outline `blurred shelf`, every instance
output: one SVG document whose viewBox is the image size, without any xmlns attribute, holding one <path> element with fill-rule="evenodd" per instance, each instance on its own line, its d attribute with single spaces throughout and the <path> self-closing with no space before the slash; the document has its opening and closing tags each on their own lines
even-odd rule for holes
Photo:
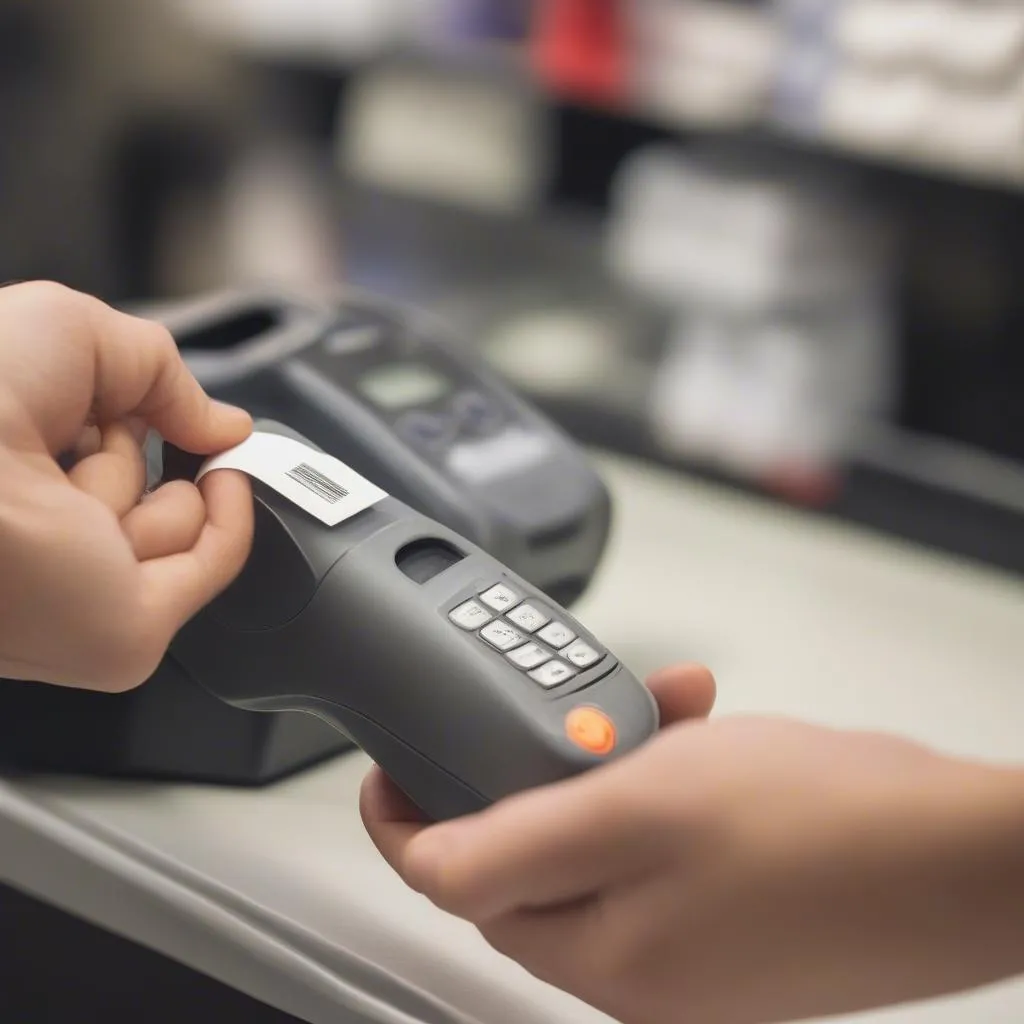
<svg viewBox="0 0 1024 1024">
<path fill-rule="evenodd" d="M 211 5 L 203 0 L 170 0 L 194 26 L 222 44 L 285 69 L 299 66 L 344 79 L 385 59 L 410 60 L 430 66 L 499 75 L 535 90 L 544 90 L 531 73 L 528 58 L 521 49 L 509 44 L 417 39 L 411 27 L 399 36 L 387 31 L 385 24 L 357 23 L 348 35 L 325 30 L 341 21 L 325 22 L 322 30 L 286 31 L 273 3 L 242 6 L 226 2 Z M 744 116 L 678 116 L 634 103 L 618 110 L 574 96 L 547 95 L 551 105 L 577 107 L 608 119 L 631 122 L 671 134 L 696 135 L 725 135 L 738 133 L 772 143 L 792 146 L 841 160 L 852 160 L 865 166 L 941 178 L 953 183 L 1017 193 L 1024 191 L 1024 163 L 1017 172 L 1000 171 L 965 160 L 956 160 L 890 147 L 866 147 L 831 136 L 826 132 L 806 132 L 788 126 L 766 109 Z"/>
<path fill-rule="evenodd" d="M 481 217 L 435 204 L 355 190 L 344 198 L 349 277 L 353 283 L 426 308 L 446 322 L 526 396 L 581 442 L 723 483 L 767 502 L 784 500 L 768 490 L 663 452 L 652 436 L 645 417 L 647 396 L 670 320 L 618 284 L 603 264 L 602 247 L 592 219 L 548 213 L 542 222 Z M 1024 576 L 1024 465 L 939 439 L 879 426 L 859 445 L 833 498 L 806 512 L 844 520 L 892 536 Z M 517 354 L 512 374 L 498 351 Z"/>
<path fill-rule="evenodd" d="M 1024 192 L 1024 164 L 1017 173 L 1003 172 L 961 161 L 956 163 L 939 157 L 890 149 L 861 147 L 840 139 L 822 135 L 809 134 L 769 120 L 764 129 L 765 134 L 787 144 L 844 160 L 851 160 L 865 166 L 942 179 L 951 183 L 1015 193 Z"/>
<path fill-rule="evenodd" d="M 921 439 L 890 431 L 891 448 L 874 446 L 857 455 L 843 471 L 841 486 L 835 498 L 815 507 L 796 505 L 752 483 L 688 460 L 668 456 L 654 443 L 642 418 L 582 402 L 530 395 L 531 400 L 583 444 L 642 460 L 730 488 L 757 500 L 775 504 L 782 503 L 809 516 L 825 516 L 950 556 L 961 558 L 1024 578 L 1024 466 L 1002 465 L 998 473 L 1001 483 L 994 488 L 989 474 L 978 468 L 989 468 L 994 461 L 980 453 L 966 454 L 963 450 L 936 439 Z M 906 458 L 908 449 L 918 451 L 925 445 L 935 461 L 949 465 L 969 463 L 973 468 L 966 474 L 923 472 Z"/>
</svg>

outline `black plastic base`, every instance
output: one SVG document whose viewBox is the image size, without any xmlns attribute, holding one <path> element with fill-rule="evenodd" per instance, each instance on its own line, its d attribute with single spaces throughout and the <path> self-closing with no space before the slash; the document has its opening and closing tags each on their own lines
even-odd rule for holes
<svg viewBox="0 0 1024 1024">
<path fill-rule="evenodd" d="M 52 773 L 249 786 L 267 784 L 355 747 L 346 736 L 311 715 L 296 713 L 268 714 L 238 710 L 220 701 L 182 675 L 173 662 L 167 661 L 145 686 L 129 693 L 110 695 L 7 680 L 0 681 L 0 770 L 21 773 Z"/>
<path fill-rule="evenodd" d="M 18 939 L 5 945 L 0 964 L 0 1019 L 9 1024 L 177 1024 L 192 1020 L 215 1021 L 219 1024 L 302 1024 L 298 1020 L 191 969 L 16 890 L 0 885 L 0 917 L 5 933 Z"/>
</svg>

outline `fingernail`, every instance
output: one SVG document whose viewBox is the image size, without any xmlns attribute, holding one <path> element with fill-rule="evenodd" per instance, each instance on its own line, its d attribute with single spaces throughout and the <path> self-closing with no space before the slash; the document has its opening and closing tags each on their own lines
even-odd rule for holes
<svg viewBox="0 0 1024 1024">
<path fill-rule="evenodd" d="M 248 417 L 249 415 L 245 410 L 238 406 L 217 399 L 213 399 L 213 405 L 222 413 L 233 416 L 243 416 Z"/>
<path fill-rule="evenodd" d="M 252 424 L 252 417 L 247 411 L 237 406 L 224 402 L 215 399 L 213 403 L 218 413 L 223 419 L 234 421 L 240 428 L 244 422 L 251 430 Z"/>
</svg>

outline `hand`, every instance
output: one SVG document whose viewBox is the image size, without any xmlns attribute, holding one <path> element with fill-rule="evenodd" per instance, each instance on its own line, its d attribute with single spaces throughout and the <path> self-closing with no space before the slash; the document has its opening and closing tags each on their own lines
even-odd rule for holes
<svg viewBox="0 0 1024 1024">
<path fill-rule="evenodd" d="M 845 734 L 788 721 L 746 719 L 702 720 L 713 699 L 713 682 L 701 669 L 676 669 L 651 680 L 666 726 L 660 736 L 627 758 L 573 780 L 506 800 L 477 816 L 429 827 L 378 770 L 367 778 L 362 799 L 363 820 L 380 851 L 406 882 L 445 910 L 475 923 L 489 942 L 540 978 L 581 998 L 625 1024 L 766 1024 L 848 1012 L 951 992 L 1006 977 L 1024 968 L 1024 802 L 1017 777 L 950 761 L 909 743 L 874 735 Z"/>
<path fill-rule="evenodd" d="M 139 685 L 152 674 L 178 628 L 234 579 L 247 558 L 254 526 L 250 484 L 243 475 L 229 472 L 210 474 L 199 487 L 176 481 L 145 495 L 146 473 L 143 443 L 148 428 L 193 454 L 214 454 L 242 442 L 252 430 L 251 418 L 242 411 L 212 403 L 186 368 L 168 332 L 160 326 L 117 312 L 99 301 L 47 282 L 0 289 L 0 676 L 114 691 Z M 66 473 L 58 461 L 67 455 L 73 464 Z"/>
</svg>

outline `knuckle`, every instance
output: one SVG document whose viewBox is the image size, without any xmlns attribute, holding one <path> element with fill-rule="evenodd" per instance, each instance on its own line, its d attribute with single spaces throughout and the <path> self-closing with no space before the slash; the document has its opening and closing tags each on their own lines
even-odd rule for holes
<svg viewBox="0 0 1024 1024">
<path fill-rule="evenodd" d="M 413 840 L 406 851 L 402 872 L 405 879 L 412 888 L 437 904 L 447 906 L 451 900 L 453 887 L 449 875 L 440 859 L 433 854 L 426 842 Z"/>
<path fill-rule="evenodd" d="M 106 647 L 106 655 L 103 659 L 103 673 L 98 685 L 108 692 L 121 693 L 136 689 L 151 678 L 158 669 L 166 650 L 166 644 L 154 630 L 136 629 L 131 631 L 120 631 Z"/>
<path fill-rule="evenodd" d="M 423 841 L 413 841 L 407 849 L 402 873 L 408 884 L 415 890 L 445 911 L 472 923 L 479 923 L 472 892 L 471 881 L 454 858 L 442 856 L 426 834 Z"/>
<path fill-rule="evenodd" d="M 128 657 L 119 657 L 114 660 L 100 681 L 100 685 L 106 691 L 112 693 L 125 693 L 138 688 L 148 681 L 156 673 L 162 659 L 162 654 L 154 654 L 147 657 L 135 655 Z"/>
<path fill-rule="evenodd" d="M 64 321 L 74 319 L 80 320 L 89 317 L 89 299 L 83 294 L 55 281 L 37 280 L 14 286 L 10 291 L 10 297 L 24 304 L 23 308 L 28 316 L 48 320 Z"/>
<path fill-rule="evenodd" d="M 178 362 L 179 352 L 177 344 L 171 332 L 166 326 L 155 321 L 145 321 L 149 334 L 150 344 L 159 352 L 173 361 Z"/>
<path fill-rule="evenodd" d="M 85 298 L 82 294 L 61 283 L 51 280 L 41 279 L 14 286 L 13 292 L 28 300 L 45 306 L 58 305 L 71 305 L 80 306 Z"/>
<path fill-rule="evenodd" d="M 549 983 L 557 983 L 564 972 L 564 967 L 557 956 L 538 957 L 536 937 L 532 932 L 525 934 L 522 925 L 502 918 L 478 925 L 478 930 L 483 938 L 496 952 L 518 963 L 540 980 Z"/>
<path fill-rule="evenodd" d="M 177 377 L 184 369 L 184 365 L 177 343 L 168 328 L 161 324 L 150 321 L 143 321 L 146 328 L 146 338 L 148 346 L 157 366 L 158 373 L 164 377 L 168 384 L 173 383 Z"/>
</svg>

